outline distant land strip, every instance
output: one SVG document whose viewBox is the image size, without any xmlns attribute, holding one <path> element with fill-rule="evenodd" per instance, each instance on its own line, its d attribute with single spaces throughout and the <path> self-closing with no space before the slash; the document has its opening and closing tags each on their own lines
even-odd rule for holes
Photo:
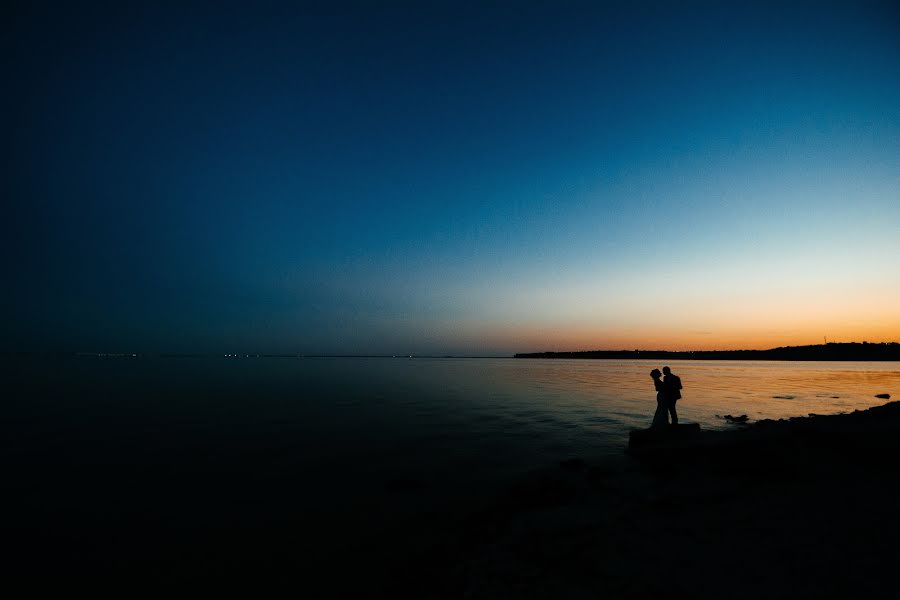
<svg viewBox="0 0 900 600">
<path fill-rule="evenodd" d="M 516 353 L 515 358 L 599 359 L 710 360 L 770 360 L 803 361 L 900 361 L 900 343 L 894 342 L 876 343 L 831 343 L 816 345 L 781 347 L 764 350 L 712 350 L 690 351 L 642 350 L 601 350 L 566 352 Z"/>
</svg>

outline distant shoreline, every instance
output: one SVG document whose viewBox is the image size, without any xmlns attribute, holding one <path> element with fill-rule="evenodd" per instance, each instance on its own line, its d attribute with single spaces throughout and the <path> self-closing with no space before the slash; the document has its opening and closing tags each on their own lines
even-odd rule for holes
<svg viewBox="0 0 900 600">
<path fill-rule="evenodd" d="M 767 360 L 790 361 L 900 361 L 900 343 L 895 342 L 877 343 L 832 343 L 816 345 L 785 347 L 763 350 L 710 350 L 688 351 L 644 350 L 603 350 L 564 352 L 517 353 L 513 358 L 607 359 L 701 360 Z"/>
</svg>

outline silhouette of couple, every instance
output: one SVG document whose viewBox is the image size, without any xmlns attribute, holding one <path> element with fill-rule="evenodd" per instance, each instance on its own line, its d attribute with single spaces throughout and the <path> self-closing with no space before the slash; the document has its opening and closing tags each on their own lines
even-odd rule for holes
<svg viewBox="0 0 900 600">
<path fill-rule="evenodd" d="M 670 368 L 666 365 L 661 373 L 658 369 L 653 369 L 650 374 L 657 392 L 657 407 L 652 421 L 651 428 L 660 428 L 669 425 L 668 417 L 670 413 L 672 425 L 678 425 L 678 418 L 676 410 L 676 401 L 681 398 L 682 385 L 680 378 L 672 373 Z M 664 378 L 660 377 L 665 374 Z"/>
</svg>

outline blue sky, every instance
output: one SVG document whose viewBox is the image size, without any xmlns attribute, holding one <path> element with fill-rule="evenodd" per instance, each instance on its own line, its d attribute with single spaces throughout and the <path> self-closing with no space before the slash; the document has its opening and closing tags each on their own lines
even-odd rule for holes
<svg viewBox="0 0 900 600">
<path fill-rule="evenodd" d="M 766 347 L 831 339 L 882 341 L 900 338 L 900 14 L 892 3 L 760 3 L 738 9 L 727 3 L 529 3 L 261 4 L 243 6 L 13 8 L 5 22 L 4 60 L 10 93 L 3 99 L 8 212 L 2 241 L 9 291 L 4 295 L 3 328 L 12 347 L 38 350 L 495 354 L 544 349 Z"/>
</svg>

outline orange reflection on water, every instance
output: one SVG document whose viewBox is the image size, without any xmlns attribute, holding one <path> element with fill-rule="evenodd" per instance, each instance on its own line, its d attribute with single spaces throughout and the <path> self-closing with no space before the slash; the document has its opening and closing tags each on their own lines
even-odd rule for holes
<svg viewBox="0 0 900 600">
<path fill-rule="evenodd" d="M 900 364 L 887 362 L 689 361 L 673 361 L 668 364 L 684 383 L 683 398 L 678 405 L 681 418 L 714 429 L 731 427 L 717 415 L 746 414 L 753 420 L 845 412 L 883 404 L 876 394 L 889 393 L 895 399 L 900 398 Z M 655 392 L 648 372 L 665 365 L 658 361 L 626 360 L 511 359 L 490 364 L 491 381 L 480 381 L 487 388 L 480 391 L 486 406 L 515 415 L 553 415 L 555 419 L 571 422 L 606 435 L 624 436 L 629 428 L 648 426 L 655 404 Z"/>
</svg>

